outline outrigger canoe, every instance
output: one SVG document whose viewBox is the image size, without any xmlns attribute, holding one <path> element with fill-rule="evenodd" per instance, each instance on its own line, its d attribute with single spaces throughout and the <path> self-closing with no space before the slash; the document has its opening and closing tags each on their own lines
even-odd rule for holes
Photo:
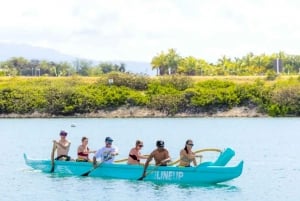
<svg viewBox="0 0 300 201">
<path fill-rule="evenodd" d="M 214 184 L 231 180 L 240 176 L 243 169 L 243 161 L 241 161 L 235 166 L 225 166 L 235 154 L 234 150 L 228 148 L 221 152 L 216 161 L 212 162 L 204 162 L 195 167 L 181 167 L 173 165 L 174 166 L 160 166 L 150 165 L 147 170 L 146 175 L 142 180 L 149 181 L 156 181 L 172 183 L 204 184 Z M 130 165 L 122 163 L 122 164 L 115 163 L 111 164 L 100 163 L 95 169 L 92 164 L 93 163 L 87 162 L 63 161 L 55 161 L 53 173 L 61 175 L 86 176 L 95 177 L 109 178 L 133 180 L 140 180 L 143 170 L 143 165 Z M 46 173 L 50 173 L 52 168 L 51 160 L 38 160 L 29 158 L 24 154 L 25 163 L 32 168 Z"/>
</svg>

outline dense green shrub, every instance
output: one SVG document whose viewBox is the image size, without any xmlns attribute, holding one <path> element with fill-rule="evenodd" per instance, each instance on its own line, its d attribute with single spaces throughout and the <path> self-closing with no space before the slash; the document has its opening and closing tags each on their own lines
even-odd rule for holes
<svg viewBox="0 0 300 201">
<path fill-rule="evenodd" d="M 152 109 L 158 110 L 165 113 L 170 116 L 174 115 L 175 114 L 180 111 L 180 106 L 182 102 L 183 101 L 184 101 L 182 96 L 178 94 L 161 94 L 153 96 L 152 97 L 148 107 Z"/>
<path fill-rule="evenodd" d="M 266 80 L 270 80 L 268 81 L 274 80 L 278 77 L 278 73 L 277 75 L 276 72 L 273 70 L 268 70 L 266 73 Z"/>
<path fill-rule="evenodd" d="M 38 109 L 36 108 L 41 108 L 45 107 L 45 100 L 43 97 L 43 93 L 42 91 L 38 89 L 33 89 L 28 87 L 18 88 L 12 87 L 10 88 L 6 88 L 0 89 L 0 113 L 8 114 L 11 113 L 20 113 L 18 114 L 32 113 Z"/>
<path fill-rule="evenodd" d="M 146 90 L 150 79 L 149 77 L 140 75 L 132 74 L 125 74 L 123 73 L 113 72 L 99 78 L 98 83 L 100 84 L 114 86 L 123 86 L 134 89 L 139 90 Z"/>
<path fill-rule="evenodd" d="M 47 103 L 47 107 L 45 108 L 45 112 L 50 114 L 59 115 L 71 115 L 75 113 L 76 111 L 75 102 L 77 99 L 76 94 L 72 88 L 52 88 L 52 87 L 47 89 L 45 96 Z"/>
<path fill-rule="evenodd" d="M 237 85 L 236 87 L 236 91 L 238 98 L 239 96 L 240 101 L 239 105 L 244 106 L 262 106 L 268 103 L 270 98 L 270 91 L 271 91 L 270 87 L 265 85 L 262 81 L 259 80 L 253 84 L 247 84 L 249 83 Z"/>
<path fill-rule="evenodd" d="M 147 96 L 143 93 L 138 92 L 134 91 L 130 91 L 128 95 L 127 96 L 126 105 L 131 106 L 146 106 L 149 102 L 149 100 Z"/>
<path fill-rule="evenodd" d="M 147 92 L 146 92 L 149 97 L 153 96 L 154 95 L 163 94 L 161 95 L 172 94 L 178 94 L 181 92 L 177 90 L 177 89 L 173 87 L 168 85 L 169 86 L 160 85 L 160 83 L 158 82 L 154 82 L 150 84 L 149 84 Z"/>
<path fill-rule="evenodd" d="M 210 80 L 198 83 L 195 87 L 195 91 L 196 93 L 191 100 L 192 105 L 194 106 L 210 108 L 213 107 L 219 107 L 223 108 L 225 107 L 230 108 L 234 106 L 239 104 L 239 98 L 237 95 L 236 86 L 234 83 L 226 81 Z"/>
<path fill-rule="evenodd" d="M 166 86 L 174 88 L 181 91 L 193 86 L 193 82 L 191 78 L 187 76 L 171 75 L 173 76 L 166 76 L 160 77 L 159 76 L 158 81 L 161 86 Z"/>
<path fill-rule="evenodd" d="M 299 78 L 293 78 L 283 81 L 270 82 L 259 80 L 253 83 L 236 83 L 228 81 L 216 80 L 208 80 L 195 83 L 188 78 L 182 77 L 170 77 L 154 78 L 150 80 L 146 77 L 137 75 L 112 73 L 98 78 L 90 79 L 85 79 L 81 77 L 57 78 L 40 78 L 32 79 L 15 77 L 0 82 L 0 114 L 8 114 L 12 113 L 23 114 L 29 114 L 35 112 L 46 113 L 52 115 L 62 115 L 64 116 L 96 112 L 100 110 L 113 110 L 122 106 L 131 107 L 138 106 L 161 111 L 171 116 L 181 112 L 195 113 L 204 112 L 216 112 L 220 110 L 227 110 L 236 106 L 257 107 L 261 112 L 265 112 L 272 116 L 300 116 L 300 85 Z M 114 80 L 113 83 L 109 85 L 106 80 L 112 76 Z"/>
<path fill-rule="evenodd" d="M 273 116 L 280 116 L 293 115 L 299 116 L 300 114 L 300 85 L 295 85 L 297 86 L 290 86 L 278 88 L 274 89 L 271 94 L 271 102 L 269 106 L 268 107 L 268 113 Z"/>
</svg>

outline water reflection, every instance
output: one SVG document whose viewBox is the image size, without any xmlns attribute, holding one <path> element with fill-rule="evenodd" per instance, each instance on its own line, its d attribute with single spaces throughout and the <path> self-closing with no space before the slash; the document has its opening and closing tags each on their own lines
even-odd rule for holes
<svg viewBox="0 0 300 201">
<path fill-rule="evenodd" d="M 213 190 L 221 190 L 229 192 L 236 192 L 240 191 L 240 188 L 234 185 L 227 184 L 221 183 L 223 184 L 188 184 L 168 183 L 156 182 L 148 181 L 145 181 L 141 182 L 137 182 L 140 184 L 138 184 L 139 186 L 146 185 L 149 189 L 149 187 L 153 189 L 154 190 L 159 190 L 159 191 L 165 188 L 170 188 L 189 189 L 193 189 L 198 188 L 196 189 Z M 132 181 L 132 182 L 136 184 L 136 182 Z"/>
</svg>

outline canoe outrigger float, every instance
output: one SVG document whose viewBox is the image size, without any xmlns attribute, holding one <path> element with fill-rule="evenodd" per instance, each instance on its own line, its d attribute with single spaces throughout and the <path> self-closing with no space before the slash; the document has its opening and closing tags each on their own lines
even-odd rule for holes
<svg viewBox="0 0 300 201">
<path fill-rule="evenodd" d="M 143 180 L 148 181 L 157 181 L 173 183 L 203 184 L 214 184 L 231 180 L 240 176 L 243 168 L 243 161 L 241 161 L 235 166 L 226 166 L 226 165 L 236 153 L 229 147 L 222 152 L 220 150 L 220 154 L 216 161 L 212 162 L 204 162 L 195 167 L 182 167 L 174 165 L 177 161 L 171 166 L 161 166 L 149 165 L 146 174 Z M 115 163 L 111 164 L 100 163 L 95 169 L 92 164 L 93 163 L 87 162 L 63 161 L 55 161 L 54 170 L 55 174 L 63 175 L 84 176 L 121 179 L 136 180 L 140 178 L 143 172 L 143 165 L 129 165 L 124 163 L 118 164 L 117 161 Z M 39 170 L 46 173 L 50 173 L 52 166 L 51 160 L 41 160 L 29 159 L 24 153 L 24 158 L 27 165 L 36 170 Z M 197 151 L 197 153 L 205 151 L 216 151 L 219 149 L 204 149 Z"/>
</svg>

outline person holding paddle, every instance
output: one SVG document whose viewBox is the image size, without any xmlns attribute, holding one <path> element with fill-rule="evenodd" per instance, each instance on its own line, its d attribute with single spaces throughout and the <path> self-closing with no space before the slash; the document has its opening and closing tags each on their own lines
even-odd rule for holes
<svg viewBox="0 0 300 201">
<path fill-rule="evenodd" d="M 56 156 L 55 160 L 61 160 L 70 161 L 71 159 L 71 158 L 68 154 L 70 148 L 71 142 L 66 139 L 68 133 L 66 131 L 62 130 L 60 133 L 60 139 L 59 141 L 53 140 L 53 145 L 54 143 L 53 150 L 53 154 L 56 149 L 57 151 L 57 158 Z"/>
<path fill-rule="evenodd" d="M 196 156 L 194 152 L 192 150 L 193 145 L 194 145 L 192 140 L 190 139 L 188 139 L 185 144 L 185 146 L 180 152 L 180 157 L 179 166 L 187 167 L 191 167 L 191 162 L 193 162 L 193 165 L 196 166 L 197 166 L 196 158 L 195 158 Z"/>
<path fill-rule="evenodd" d="M 118 156 L 118 148 L 114 146 L 112 146 L 113 139 L 110 137 L 106 137 L 105 140 L 105 146 L 98 150 L 93 158 L 93 162 L 94 166 L 97 166 L 97 159 L 99 158 L 101 159 L 101 163 L 112 163 L 114 162 L 114 158 L 117 154 Z"/>
<path fill-rule="evenodd" d="M 140 164 L 140 159 L 145 159 L 149 158 L 147 156 L 143 156 L 140 152 L 140 150 L 141 150 L 143 146 L 143 142 L 139 140 L 136 141 L 136 146 L 130 150 L 130 152 L 128 158 L 128 162 L 126 163 L 131 164 Z"/>
<path fill-rule="evenodd" d="M 76 161 L 79 162 L 91 162 L 89 158 L 89 153 L 96 153 L 96 151 L 91 151 L 88 146 L 88 138 L 86 137 L 82 137 L 82 144 L 80 145 L 79 146 L 77 150 L 77 157 Z"/>
<path fill-rule="evenodd" d="M 137 180 L 141 180 L 147 176 L 146 171 L 150 162 L 151 162 L 154 157 L 156 167 L 157 166 L 166 166 L 168 161 L 169 163 L 171 160 L 168 150 L 164 148 L 164 141 L 160 140 L 159 139 L 156 143 L 157 149 L 153 150 L 149 157 L 148 158 L 145 164 L 143 173 L 142 177 Z"/>
</svg>

